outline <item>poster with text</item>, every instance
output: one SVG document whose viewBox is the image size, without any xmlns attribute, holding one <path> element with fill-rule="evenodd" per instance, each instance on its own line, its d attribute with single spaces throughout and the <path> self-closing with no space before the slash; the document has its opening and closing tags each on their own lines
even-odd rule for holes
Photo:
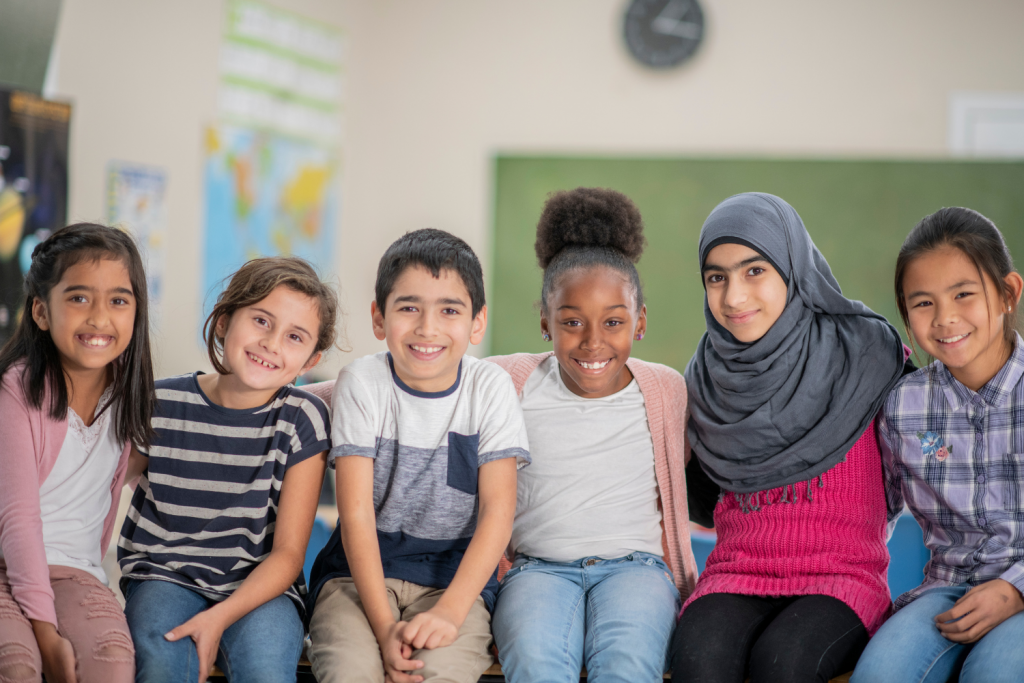
<svg viewBox="0 0 1024 683">
<path fill-rule="evenodd" d="M 107 219 L 110 224 L 126 230 L 135 237 L 142 253 L 146 270 L 150 309 L 150 321 L 156 323 L 159 319 L 160 302 L 163 292 L 164 252 L 166 237 L 166 201 L 167 175 L 163 169 L 125 162 L 113 161 L 108 165 L 107 182 Z"/>
<path fill-rule="evenodd" d="M 68 137 L 71 106 L 65 103 L 44 100 L 33 94 L 20 91 L 0 90 L 0 344 L 5 343 L 15 328 L 24 303 L 24 275 L 31 263 L 31 254 L 36 245 L 65 224 L 67 212 L 68 166 Z"/>
</svg>

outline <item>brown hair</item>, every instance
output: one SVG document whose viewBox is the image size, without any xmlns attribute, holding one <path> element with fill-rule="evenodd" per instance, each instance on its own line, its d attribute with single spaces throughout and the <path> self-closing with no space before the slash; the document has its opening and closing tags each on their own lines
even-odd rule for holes
<svg viewBox="0 0 1024 683">
<path fill-rule="evenodd" d="M 984 279 L 985 274 L 994 281 L 1001 296 L 1011 309 L 1004 317 L 1004 340 L 1013 348 L 1015 341 L 1014 337 L 1017 320 L 1017 307 L 1012 290 L 1005 280 L 1006 276 L 1015 271 L 1012 258 L 1001 233 L 991 220 L 974 210 L 960 207 L 947 207 L 923 218 L 907 237 L 897 257 L 895 276 L 895 289 L 897 304 L 908 337 L 913 346 L 914 342 L 909 325 L 909 316 L 903 289 L 903 281 L 907 267 L 915 259 L 927 253 L 943 247 L 955 248 L 964 254 L 978 270 L 987 298 L 988 292 Z"/>
<path fill-rule="evenodd" d="M 221 362 L 223 355 L 223 338 L 216 333 L 217 321 L 224 316 L 230 317 L 236 310 L 256 304 L 268 296 L 279 286 L 285 286 L 294 291 L 308 296 L 316 301 L 320 322 L 314 354 L 329 348 L 334 344 L 336 336 L 335 327 L 338 309 L 338 299 L 334 289 L 322 281 L 312 266 L 306 260 L 296 257 L 266 257 L 248 261 L 232 276 L 226 289 L 220 294 L 212 311 L 204 323 L 203 334 L 211 363 L 219 374 L 230 374 Z"/>
</svg>

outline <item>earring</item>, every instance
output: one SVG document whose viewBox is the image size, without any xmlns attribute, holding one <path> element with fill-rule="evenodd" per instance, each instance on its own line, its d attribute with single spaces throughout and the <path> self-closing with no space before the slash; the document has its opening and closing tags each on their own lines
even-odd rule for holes
<svg viewBox="0 0 1024 683">
<path fill-rule="evenodd" d="M 546 342 L 550 342 L 551 338 L 550 334 L 545 333 L 542 335 L 542 339 Z"/>
<path fill-rule="evenodd" d="M 638 333 L 637 335 L 636 333 L 635 339 L 638 341 L 642 340 L 644 335 L 642 333 Z"/>
</svg>

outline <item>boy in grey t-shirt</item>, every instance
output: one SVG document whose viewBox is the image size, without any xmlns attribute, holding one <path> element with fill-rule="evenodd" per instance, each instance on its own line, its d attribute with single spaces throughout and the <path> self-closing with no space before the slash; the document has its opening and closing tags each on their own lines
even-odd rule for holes
<svg viewBox="0 0 1024 683">
<path fill-rule="evenodd" d="M 332 464 L 336 467 L 340 520 L 337 530 L 317 559 L 311 574 L 310 658 L 319 682 L 382 681 L 413 683 L 438 677 L 475 682 L 491 663 L 490 613 L 497 588 L 495 569 L 510 537 L 516 502 L 516 470 L 529 462 L 525 424 L 512 380 L 501 368 L 464 355 L 469 344 L 482 341 L 486 325 L 482 272 L 476 256 L 464 241 L 439 230 L 418 230 L 398 239 L 381 259 L 372 311 L 374 333 L 390 350 L 360 359 L 341 370 L 332 398 Z"/>
</svg>

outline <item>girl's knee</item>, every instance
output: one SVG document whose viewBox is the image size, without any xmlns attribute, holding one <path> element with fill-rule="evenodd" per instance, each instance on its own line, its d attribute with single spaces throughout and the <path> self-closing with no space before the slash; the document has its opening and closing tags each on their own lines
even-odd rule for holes
<svg viewBox="0 0 1024 683">
<path fill-rule="evenodd" d="M 25 644 L 18 642 L 0 643 L 0 683 L 38 683 L 41 679 L 41 662 L 37 653 Z"/>
</svg>

